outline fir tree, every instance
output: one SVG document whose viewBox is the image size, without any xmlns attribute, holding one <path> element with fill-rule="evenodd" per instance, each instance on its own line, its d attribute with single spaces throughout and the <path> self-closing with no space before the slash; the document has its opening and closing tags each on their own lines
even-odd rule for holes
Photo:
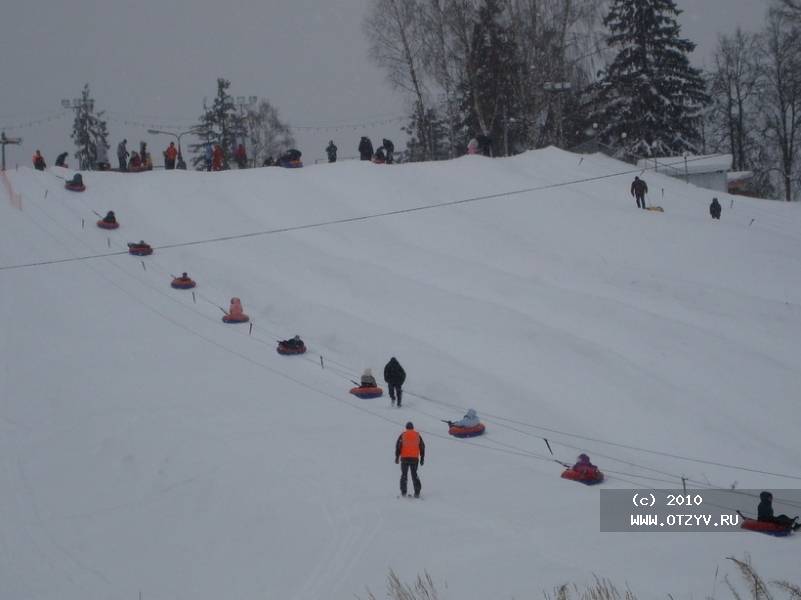
<svg viewBox="0 0 801 600">
<path fill-rule="evenodd" d="M 602 141 L 624 153 L 645 157 L 698 152 L 703 108 L 709 101 L 700 71 L 690 66 L 688 56 L 695 46 L 693 42 L 679 37 L 680 28 L 675 18 L 681 13 L 673 0 L 614 0 L 604 22 L 611 32 L 608 38 L 609 46 L 620 50 L 604 73 L 598 87 L 598 112 L 593 116 L 598 125 Z"/>
<path fill-rule="evenodd" d="M 504 20 L 503 8 L 499 0 L 483 0 L 478 12 L 478 17 L 473 27 L 472 43 L 464 79 L 460 87 L 462 92 L 461 107 L 465 114 L 464 125 L 473 134 L 469 137 L 482 133 L 491 137 L 496 151 L 503 150 L 505 146 L 514 147 L 514 141 L 508 142 L 509 135 L 514 133 L 509 126 L 519 112 L 518 99 L 513 83 L 513 74 L 517 71 L 518 55 L 510 28 Z"/>
<path fill-rule="evenodd" d="M 207 143 L 219 145 L 223 152 L 223 169 L 228 169 L 237 142 L 244 139 L 246 134 L 245 118 L 238 111 L 234 103 L 234 99 L 227 91 L 230 86 L 230 81 L 218 77 L 217 82 L 217 93 L 211 106 L 207 108 L 204 105 L 204 111 L 195 129 L 200 143 L 190 145 L 190 150 L 194 152 L 193 165 L 200 170 L 205 164 L 205 149 Z"/>
<path fill-rule="evenodd" d="M 439 117 L 435 109 L 428 109 L 424 114 L 422 122 L 418 117 L 417 110 L 411 115 L 409 125 L 400 128 L 409 135 L 404 153 L 396 154 L 396 162 L 419 162 L 429 160 L 441 160 L 448 159 L 450 153 L 447 124 L 445 120 Z M 426 139 L 421 139 L 421 134 Z"/>
<path fill-rule="evenodd" d="M 94 100 L 90 95 L 89 83 L 83 87 L 80 103 L 75 108 L 75 117 L 71 136 L 77 148 L 74 156 L 78 161 L 80 170 L 87 170 L 95 168 L 97 159 L 97 147 L 101 144 L 108 148 L 108 135 L 106 123 L 103 119 L 104 111 L 94 114 Z"/>
</svg>

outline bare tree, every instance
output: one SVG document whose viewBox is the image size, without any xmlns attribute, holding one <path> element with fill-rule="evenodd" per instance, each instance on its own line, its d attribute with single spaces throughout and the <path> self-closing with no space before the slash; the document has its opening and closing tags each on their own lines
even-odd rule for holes
<svg viewBox="0 0 801 600">
<path fill-rule="evenodd" d="M 267 157 L 277 157 L 295 145 L 295 141 L 289 126 L 280 120 L 278 110 L 268 101 L 262 100 L 255 109 L 249 109 L 245 117 L 245 122 L 249 143 L 251 158 L 256 166 L 260 166 Z"/>
<path fill-rule="evenodd" d="M 789 23 L 779 11 L 771 9 L 763 39 L 762 51 L 765 63 L 765 81 L 762 110 L 764 115 L 767 137 L 778 155 L 779 171 L 786 201 L 793 201 L 793 183 L 798 177 L 798 145 L 801 135 L 801 32 L 797 24 Z"/>
<path fill-rule="evenodd" d="M 758 36 L 744 32 L 738 28 L 732 36 L 720 36 L 717 49 L 714 56 L 715 66 L 710 78 L 710 92 L 713 102 L 710 112 L 711 130 L 709 136 L 712 140 L 713 146 L 725 147 L 733 156 L 733 169 L 737 171 L 749 170 L 755 166 L 752 161 L 752 146 L 754 142 L 751 134 L 757 127 L 759 111 L 758 101 L 762 79 L 763 66 L 759 49 Z"/>
<path fill-rule="evenodd" d="M 426 156 L 429 160 L 433 153 L 433 146 L 425 126 L 426 121 L 427 93 L 423 78 L 423 65 L 425 46 L 420 16 L 422 11 L 421 0 L 375 0 L 362 26 L 370 44 L 370 55 L 377 65 L 385 69 L 391 84 L 412 94 L 414 102 L 415 121 L 418 125 L 418 137 L 426 150 Z"/>
</svg>

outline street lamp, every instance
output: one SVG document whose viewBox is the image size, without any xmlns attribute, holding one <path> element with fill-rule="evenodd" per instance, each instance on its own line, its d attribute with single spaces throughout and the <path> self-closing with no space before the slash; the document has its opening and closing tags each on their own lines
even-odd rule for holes
<svg viewBox="0 0 801 600">
<path fill-rule="evenodd" d="M 196 134 L 197 132 L 195 128 L 178 133 L 177 134 L 173 132 L 154 129 L 147 129 L 148 133 L 152 135 L 163 134 L 172 136 L 176 138 L 178 145 L 178 163 L 177 168 L 186 170 L 186 166 L 182 156 L 181 143 L 181 138 L 187 134 Z"/>
</svg>

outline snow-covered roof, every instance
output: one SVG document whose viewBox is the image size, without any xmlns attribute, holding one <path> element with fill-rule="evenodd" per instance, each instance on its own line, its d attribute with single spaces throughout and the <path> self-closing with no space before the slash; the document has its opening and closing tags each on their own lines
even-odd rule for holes
<svg viewBox="0 0 801 600">
<path fill-rule="evenodd" d="M 727 173 L 727 182 L 730 183 L 752 179 L 754 175 L 753 171 L 733 171 Z"/>
<path fill-rule="evenodd" d="M 727 171 L 731 168 L 733 158 L 732 154 L 715 154 L 713 155 L 696 155 L 665 157 L 656 157 L 638 160 L 637 166 L 646 169 L 650 169 L 674 175 L 712 173 L 716 172 Z"/>
</svg>

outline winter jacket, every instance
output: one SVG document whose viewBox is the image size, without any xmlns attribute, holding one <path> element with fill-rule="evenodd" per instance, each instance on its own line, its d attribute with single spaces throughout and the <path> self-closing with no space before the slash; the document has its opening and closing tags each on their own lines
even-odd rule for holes
<svg viewBox="0 0 801 600">
<path fill-rule="evenodd" d="M 385 139 L 382 140 L 382 144 L 388 154 L 392 154 L 394 151 L 394 145 L 392 141 L 385 138 Z"/>
<path fill-rule="evenodd" d="M 759 503 L 757 512 L 759 521 L 765 521 L 772 522 L 774 519 L 774 512 L 772 506 L 772 499 L 763 499 Z"/>
<path fill-rule="evenodd" d="M 164 151 L 164 155 L 166 159 L 170 161 L 174 161 L 177 157 L 178 152 L 176 147 L 172 144 Z"/>
<path fill-rule="evenodd" d="M 54 165 L 64 167 L 66 166 L 66 160 L 68 156 L 68 152 L 64 152 L 60 154 L 59 154 Z M 98 148 L 98 153 L 99 151 L 99 146 Z"/>
<path fill-rule="evenodd" d="M 396 462 L 400 459 L 409 460 L 420 460 L 420 464 L 423 464 L 425 456 L 425 445 L 423 440 L 419 433 L 413 429 L 408 429 L 399 435 L 396 442 L 395 455 Z"/>
<path fill-rule="evenodd" d="M 326 151 L 329 162 L 335 162 L 337 153 L 337 146 L 333 144 L 333 141 L 331 141 L 326 148 Z"/>
<path fill-rule="evenodd" d="M 243 314 L 243 309 L 239 298 L 232 298 L 230 304 L 228 315 L 232 317 L 242 317 L 244 313 Z"/>
<path fill-rule="evenodd" d="M 372 373 L 371 369 L 365 369 L 365 370 L 361 377 L 360 382 L 360 387 L 377 387 L 377 383 Z"/>
<path fill-rule="evenodd" d="M 470 408 L 465 415 L 461 420 L 451 423 L 452 426 L 467 428 L 472 427 L 479 425 L 480 421 L 475 410 Z"/>
<path fill-rule="evenodd" d="M 37 170 L 42 170 L 42 171 L 46 168 L 46 164 L 42 155 L 37 151 L 32 158 L 34 166 Z"/>
<path fill-rule="evenodd" d="M 575 471 L 582 474 L 592 474 L 597 472 L 597 467 L 591 463 L 588 457 L 584 460 L 580 460 L 574 464 L 575 465 L 571 468 Z"/>
<path fill-rule="evenodd" d="M 369 137 L 363 136 L 358 147 L 358 152 L 359 150 L 361 160 L 371 160 L 373 156 L 373 147 Z"/>
<path fill-rule="evenodd" d="M 648 188 L 646 182 L 638 178 L 635 178 L 631 185 L 631 196 L 643 197 L 648 192 Z"/>
<path fill-rule="evenodd" d="M 117 154 L 118 158 L 123 159 L 127 158 L 129 155 L 129 153 L 126 147 L 126 143 L 123 141 L 118 144 L 117 150 Z"/>
<path fill-rule="evenodd" d="M 720 204 L 715 197 L 710 205 L 710 215 L 714 218 L 720 218 L 722 208 Z"/>
<path fill-rule="evenodd" d="M 406 376 L 405 371 L 396 358 L 392 357 L 386 365 L 384 369 L 384 379 L 388 384 L 400 386 L 404 384 Z"/>
</svg>

